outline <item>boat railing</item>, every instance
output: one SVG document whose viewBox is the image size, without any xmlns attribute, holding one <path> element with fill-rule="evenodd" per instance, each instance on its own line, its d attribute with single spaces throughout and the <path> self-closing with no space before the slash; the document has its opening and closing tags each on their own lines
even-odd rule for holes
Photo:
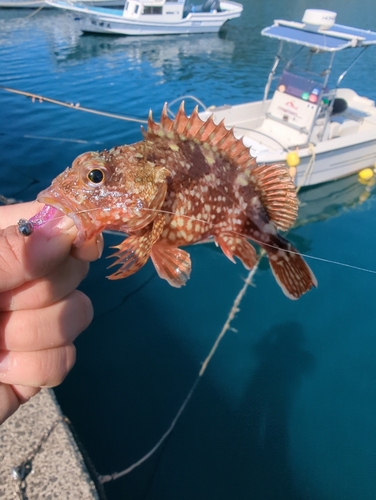
<svg viewBox="0 0 376 500">
<path fill-rule="evenodd" d="M 287 153 L 290 150 L 274 137 L 258 129 L 251 128 L 247 128 L 236 125 L 235 127 L 236 131 L 238 131 L 244 134 L 244 136 L 250 136 L 249 132 L 253 134 L 258 134 L 277 144 L 281 149 Z"/>
</svg>

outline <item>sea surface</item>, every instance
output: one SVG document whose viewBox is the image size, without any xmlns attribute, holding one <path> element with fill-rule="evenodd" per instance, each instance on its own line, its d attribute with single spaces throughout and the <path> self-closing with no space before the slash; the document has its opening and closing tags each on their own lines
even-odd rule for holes
<svg viewBox="0 0 376 500">
<path fill-rule="evenodd" d="M 240 304 L 238 312 L 169 438 L 150 459 L 121 479 L 104 485 L 108 500 L 376 500 L 376 197 L 353 177 L 303 192 L 299 223 L 288 236 L 304 254 L 318 279 L 319 287 L 295 302 L 284 297 L 263 260 Z M 212 245 L 198 245 L 190 249 L 193 265 L 192 277 L 184 289 L 174 289 L 157 277 L 151 262 L 129 279 L 113 282 L 105 279 L 108 262 L 103 258 L 94 264 L 81 288 L 94 302 L 95 321 L 77 341 L 77 364 L 55 393 L 99 475 L 123 470 L 146 454 L 166 432 L 195 381 L 203 363 L 222 328 L 248 273 L 239 262 L 236 266 Z M 260 36 L 261 29 L 280 17 L 299 21 L 307 7 L 324 8 L 338 12 L 337 22 L 376 30 L 376 4 L 375 0 L 341 1 L 243 0 L 244 16 L 229 23 L 220 34 L 134 38 L 79 34 L 71 19 L 60 12 L 0 9 L 0 85 L 145 121 L 150 108 L 158 119 L 164 102 L 192 95 L 208 106 L 260 99 L 277 44 Z M 140 123 L 99 116 L 26 98 L 0 89 L 0 195 L 29 201 L 80 153 L 141 140 Z M 343 85 L 376 100 L 376 51 L 371 47 L 344 80 Z M 106 255 L 110 254 L 109 246 L 121 242 L 117 236 L 106 235 Z M 346 54 L 339 58 L 339 66 L 344 68 Z M 186 98 L 188 111 L 194 102 Z"/>
</svg>

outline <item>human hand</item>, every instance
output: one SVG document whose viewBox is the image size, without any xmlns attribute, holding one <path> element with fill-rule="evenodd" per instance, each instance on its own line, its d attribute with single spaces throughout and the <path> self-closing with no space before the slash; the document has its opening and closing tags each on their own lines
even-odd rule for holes
<svg viewBox="0 0 376 500">
<path fill-rule="evenodd" d="M 71 247 L 77 231 L 71 219 L 65 217 L 55 218 L 43 227 L 37 229 L 29 239 L 21 236 L 16 225 L 18 219 L 33 217 L 44 205 L 34 202 L 0 207 L 0 424 L 19 408 L 18 407 L 40 391 L 41 387 L 52 387 L 61 383 L 75 362 L 75 348 L 72 341 L 91 323 L 93 315 L 92 305 L 89 299 L 76 288 L 85 277 L 89 268 L 89 262 L 99 258 L 103 249 L 103 237 L 95 238 L 79 248 Z"/>
</svg>

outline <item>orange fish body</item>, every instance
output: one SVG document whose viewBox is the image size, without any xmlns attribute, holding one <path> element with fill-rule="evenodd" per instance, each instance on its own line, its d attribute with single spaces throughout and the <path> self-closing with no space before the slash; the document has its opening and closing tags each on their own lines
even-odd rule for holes
<svg viewBox="0 0 376 500">
<path fill-rule="evenodd" d="M 189 254 L 178 247 L 205 241 L 212 237 L 229 259 L 239 258 L 248 270 L 257 263 L 257 253 L 248 240 L 253 240 L 266 251 L 274 274 L 283 291 L 289 298 L 296 299 L 317 284 L 315 277 L 296 249 L 278 233 L 276 229 L 287 230 L 295 221 L 298 207 L 295 187 L 284 165 L 258 165 L 245 146 L 223 124 L 215 125 L 212 119 L 204 122 L 200 119 L 196 109 L 188 119 L 182 104 L 175 120 L 170 120 L 165 108 L 159 125 L 149 116 L 148 130 L 144 134 L 144 140 L 129 146 L 115 147 L 109 151 L 84 153 L 75 160 L 73 165 L 55 179 L 50 187 L 38 195 L 38 201 L 57 207 L 73 219 L 78 228 L 77 245 L 105 229 L 124 231 L 128 236 L 117 248 L 115 265 L 121 265 L 110 278 L 117 279 L 126 277 L 136 272 L 151 258 L 160 277 L 167 280 L 172 286 L 179 287 L 185 284 L 190 275 L 191 265 Z"/>
</svg>

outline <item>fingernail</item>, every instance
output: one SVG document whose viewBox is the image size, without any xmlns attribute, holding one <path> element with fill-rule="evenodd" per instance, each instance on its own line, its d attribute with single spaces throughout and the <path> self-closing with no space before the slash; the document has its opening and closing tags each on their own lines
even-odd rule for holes
<svg viewBox="0 0 376 500">
<path fill-rule="evenodd" d="M 97 236 L 96 241 L 97 248 L 98 252 L 98 260 L 102 255 L 104 247 L 104 242 L 102 234 L 101 234 Z"/>
<path fill-rule="evenodd" d="M 75 231 L 75 226 L 73 220 L 66 216 L 64 216 L 60 218 L 55 220 L 55 225 L 50 230 L 50 234 L 52 234 L 52 236 L 57 236 L 61 234 L 67 234 L 74 228 Z"/>
<path fill-rule="evenodd" d="M 74 223 L 72 219 L 66 216 L 63 216 L 58 222 L 55 227 L 61 230 L 62 232 L 71 229 L 74 225 Z"/>
<path fill-rule="evenodd" d="M 10 359 L 9 352 L 0 352 L 0 373 L 4 373 L 8 371 L 9 371 L 10 365 Z"/>
</svg>

